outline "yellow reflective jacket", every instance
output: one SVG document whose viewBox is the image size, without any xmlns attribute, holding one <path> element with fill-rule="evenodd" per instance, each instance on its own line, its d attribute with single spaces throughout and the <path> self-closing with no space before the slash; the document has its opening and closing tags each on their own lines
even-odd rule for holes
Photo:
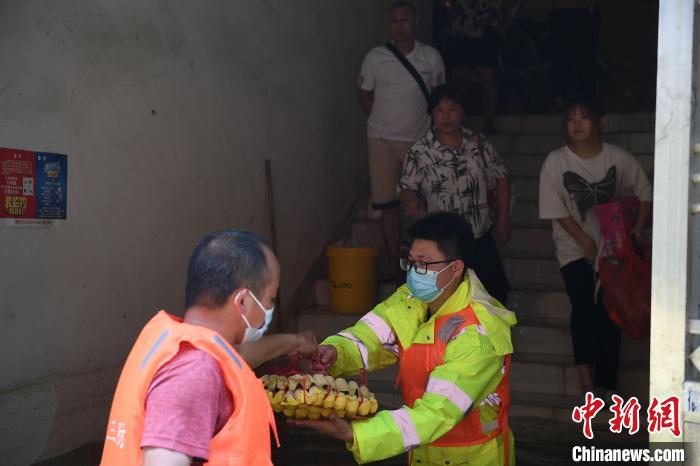
<svg viewBox="0 0 700 466">
<path fill-rule="evenodd" d="M 515 315 L 487 293 L 473 271 L 469 270 L 465 279 L 438 311 L 425 321 L 427 304 L 411 297 L 406 284 L 363 317 L 353 326 L 326 339 L 322 344 L 335 346 L 338 357 L 329 372 L 335 376 L 357 375 L 364 366 L 369 372 L 380 369 L 398 361 L 398 344 L 405 350 L 414 344 L 432 344 L 435 338 L 435 318 L 457 312 L 471 305 L 481 325 L 468 326 L 448 343 L 442 364 L 431 371 L 430 378 L 453 387 L 461 399 L 479 406 L 483 425 L 493 424 L 501 407 L 491 396 L 502 378 L 504 356 L 513 352 L 509 329 L 516 324 Z M 442 436 L 461 420 L 465 413 L 465 406 L 442 394 L 428 392 L 410 408 L 405 406 L 399 410 L 378 412 L 372 419 L 351 422 L 355 438 L 353 445 L 348 445 L 359 464 L 376 461 L 412 450 L 412 464 L 439 464 L 502 465 L 504 461 L 502 439 L 500 435 L 483 444 L 457 447 L 438 447 L 429 445 Z M 420 446 L 406 443 L 407 431 L 418 439 Z M 515 464 L 513 442 L 511 435 L 510 463 Z"/>
</svg>

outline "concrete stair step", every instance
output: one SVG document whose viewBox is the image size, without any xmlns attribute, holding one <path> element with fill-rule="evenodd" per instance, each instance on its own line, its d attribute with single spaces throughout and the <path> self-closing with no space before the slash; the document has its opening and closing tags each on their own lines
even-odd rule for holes
<svg viewBox="0 0 700 466">
<path fill-rule="evenodd" d="M 546 154 L 527 155 L 521 154 L 500 154 L 510 176 L 526 176 L 530 177 L 535 176 L 539 176 L 541 169 L 546 158 Z"/>
<path fill-rule="evenodd" d="M 515 202 L 526 201 L 537 201 L 539 197 L 539 175 L 534 176 L 511 176 L 510 178 L 511 186 L 515 189 L 515 193 L 517 201 Z"/>
<path fill-rule="evenodd" d="M 575 396 L 580 393 L 580 387 L 577 370 L 572 357 L 559 355 L 518 352 L 517 347 L 512 359 L 511 374 L 511 390 L 530 393 L 537 393 L 555 395 L 566 395 Z M 637 396 L 640 400 L 648 394 L 649 366 L 648 361 L 629 360 L 621 359 L 619 368 L 620 393 L 625 396 Z"/>
<path fill-rule="evenodd" d="M 606 116 L 605 128 L 606 134 L 625 132 L 641 133 L 654 132 L 655 124 L 655 115 L 652 113 L 635 113 L 625 114 L 613 113 Z"/>
<path fill-rule="evenodd" d="M 556 395 L 536 393 L 522 392 L 511 390 L 511 406 L 509 412 L 509 417 L 532 417 L 553 419 L 563 422 L 571 422 L 571 413 L 573 408 L 579 401 L 579 396 Z M 599 421 L 599 416 L 595 416 L 594 422 Z"/>
<path fill-rule="evenodd" d="M 537 228 L 515 227 L 512 231 L 511 239 L 501 251 L 503 257 L 542 258 L 550 259 L 555 257 L 554 254 L 555 250 L 552 238 L 552 233 L 550 228 Z"/>
<path fill-rule="evenodd" d="M 516 313 L 519 324 L 525 324 L 529 322 L 545 321 L 551 323 L 551 326 L 567 326 L 570 318 L 570 303 L 567 294 L 563 291 L 528 291 L 517 290 L 509 292 L 508 303 L 508 308 Z M 539 324 L 543 326 L 548 325 Z"/>
<path fill-rule="evenodd" d="M 511 330 L 511 337 L 516 351 L 526 351 L 530 353 L 551 354 L 549 355 L 573 357 L 569 329 L 565 327 L 547 327 L 518 325 Z"/>
<path fill-rule="evenodd" d="M 531 115 L 500 115 L 495 118 L 496 135 L 502 133 L 516 133 L 520 134 L 545 133 L 553 135 L 562 135 L 562 116 L 555 114 L 533 114 Z M 651 113 L 641 113 L 619 114 L 614 113 L 606 116 L 606 133 L 629 132 L 653 132 L 655 115 Z M 467 128 L 481 128 L 482 120 L 481 116 L 471 116 L 466 119 Z"/>
<path fill-rule="evenodd" d="M 519 227 L 532 228 L 551 228 L 551 220 L 541 220 L 538 218 L 539 212 L 538 202 L 535 200 L 522 199 L 518 196 L 511 215 L 511 223 L 513 228 Z"/>
<path fill-rule="evenodd" d="M 518 325 L 512 329 L 511 337 L 515 349 L 532 353 L 545 354 L 569 357 L 573 357 L 570 333 L 568 327 L 551 327 Z M 649 337 L 638 340 L 634 340 L 623 333 L 621 341 L 621 360 L 641 361 L 648 362 L 649 358 Z"/>
<path fill-rule="evenodd" d="M 509 411 L 509 418 L 516 418 L 527 417 L 546 418 L 552 420 L 556 420 L 567 423 L 572 423 L 571 416 L 574 407 L 581 404 L 581 395 L 558 395 L 515 391 L 511 391 L 511 407 Z M 607 426 L 609 420 L 613 417 L 607 405 L 597 415 L 593 420 L 594 425 L 601 426 Z M 646 418 L 643 411 L 640 415 L 640 429 L 646 430 Z M 645 409 L 648 405 L 646 402 L 648 395 L 637 396 L 640 402 Z M 626 402 L 630 395 L 621 392 L 621 395 Z"/>
<path fill-rule="evenodd" d="M 549 134 L 541 133 L 524 133 L 520 134 L 492 133 L 488 138 L 498 153 L 512 155 L 547 154 L 553 150 L 564 145 L 565 141 L 561 129 L 556 133 Z M 633 153 L 649 154 L 654 152 L 654 134 L 650 132 L 616 132 L 605 135 L 606 140 L 623 148 Z"/>
<path fill-rule="evenodd" d="M 500 154 L 511 177 L 539 177 L 541 169 L 546 158 L 546 154 L 524 155 L 514 154 L 516 155 L 506 154 Z M 647 174 L 652 173 L 654 161 L 653 154 L 634 154 L 636 159 L 639 161 Z"/>
<path fill-rule="evenodd" d="M 509 411 L 509 418 L 513 419 L 530 418 L 544 418 L 550 421 L 557 421 L 570 426 L 573 422 L 571 416 L 574 407 L 581 404 L 581 397 L 577 395 L 557 395 L 511 391 L 511 407 Z M 593 419 L 594 431 L 596 438 L 607 431 L 608 422 L 612 418 L 612 414 L 606 405 Z M 577 432 L 576 441 L 580 442 L 584 435 Z M 644 416 L 640 414 L 640 424 Z M 619 440 L 614 444 L 619 447 Z"/>
<path fill-rule="evenodd" d="M 565 289 L 561 276 L 558 262 L 553 259 L 537 259 L 507 258 L 506 256 L 503 260 L 506 273 L 514 290 L 545 291 L 557 291 Z"/>
</svg>

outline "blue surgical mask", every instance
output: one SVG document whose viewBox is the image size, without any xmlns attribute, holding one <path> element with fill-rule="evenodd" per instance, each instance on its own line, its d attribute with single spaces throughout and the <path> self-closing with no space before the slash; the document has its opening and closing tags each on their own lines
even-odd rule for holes
<svg viewBox="0 0 700 466">
<path fill-rule="evenodd" d="M 444 290 L 454 280 L 450 280 L 443 288 L 438 288 L 437 283 L 438 275 L 450 266 L 454 261 L 439 271 L 432 271 L 428 270 L 425 274 L 418 274 L 414 268 L 410 269 L 407 276 L 407 285 L 412 296 L 423 302 L 428 303 L 432 302 L 440 296 Z"/>
<path fill-rule="evenodd" d="M 241 313 L 241 316 L 247 325 L 242 342 L 243 343 L 258 341 L 267 330 L 271 322 L 274 311 L 274 303 L 270 309 L 266 309 L 251 290 L 247 291 L 256 303 L 263 311 L 265 315 L 264 325 L 260 328 L 252 327 L 245 315 Z"/>
</svg>

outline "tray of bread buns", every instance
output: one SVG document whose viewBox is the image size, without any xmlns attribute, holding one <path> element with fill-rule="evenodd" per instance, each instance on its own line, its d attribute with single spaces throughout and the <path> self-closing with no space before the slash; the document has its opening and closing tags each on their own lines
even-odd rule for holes
<svg viewBox="0 0 700 466">
<path fill-rule="evenodd" d="M 305 373 L 297 373 L 291 375 L 265 374 L 261 379 L 274 412 L 279 413 L 289 418 L 304 419 L 327 419 L 332 414 L 339 418 L 360 419 L 370 417 L 378 411 L 378 404 L 374 394 L 370 392 L 366 385 L 320 373 L 311 374 Z"/>
</svg>

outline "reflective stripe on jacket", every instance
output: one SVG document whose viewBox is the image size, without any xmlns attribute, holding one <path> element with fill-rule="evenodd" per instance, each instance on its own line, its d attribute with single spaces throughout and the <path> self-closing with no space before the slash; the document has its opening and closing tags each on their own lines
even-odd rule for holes
<svg viewBox="0 0 700 466">
<path fill-rule="evenodd" d="M 101 466 L 141 466 L 143 456 L 141 446 L 147 391 L 154 376 L 161 367 L 178 353 L 181 344 L 185 342 L 211 355 L 219 364 L 227 387 L 234 401 L 234 409 L 229 419 L 211 441 L 207 466 L 259 465 L 272 465 L 271 458 L 269 428 L 277 435 L 273 412 L 261 382 L 235 349 L 216 332 L 202 327 L 184 323 L 181 319 L 161 311 L 148 322 L 137 339 L 126 361 L 118 383 L 109 417 Z"/>
<path fill-rule="evenodd" d="M 494 464 L 494 458 L 503 457 L 503 443 L 500 435 L 477 445 L 454 447 L 439 446 L 434 443 L 461 421 L 472 405 L 480 406 L 477 411 L 481 428 L 495 435 L 502 425 L 499 421 L 501 403 L 496 391 L 503 377 L 504 363 L 513 351 L 509 329 L 516 324 L 515 316 L 487 293 L 473 271 L 469 270 L 463 282 L 434 315 L 426 321 L 427 305 L 409 296 L 408 288 L 404 285 L 354 325 L 340 333 L 326 339 L 323 344 L 332 344 L 337 350 L 336 362 L 328 371 L 335 376 L 354 376 L 363 368 L 373 371 L 399 361 L 399 352 L 407 352 L 414 346 L 432 346 L 435 339 L 441 337 L 435 324 L 444 316 L 450 316 L 471 306 L 479 324 L 465 325 L 450 338 L 445 347 L 443 361 L 429 372 L 428 383 L 432 380 L 431 387 L 409 405 L 393 411 L 380 411 L 372 419 L 352 422 L 355 441 L 350 447 L 358 463 L 375 461 L 413 450 L 414 462 L 438 461 L 442 464 Z M 400 369 L 411 371 L 411 366 Z M 460 392 L 452 391 L 455 386 Z M 510 463 L 514 456 L 511 451 Z"/>
</svg>

